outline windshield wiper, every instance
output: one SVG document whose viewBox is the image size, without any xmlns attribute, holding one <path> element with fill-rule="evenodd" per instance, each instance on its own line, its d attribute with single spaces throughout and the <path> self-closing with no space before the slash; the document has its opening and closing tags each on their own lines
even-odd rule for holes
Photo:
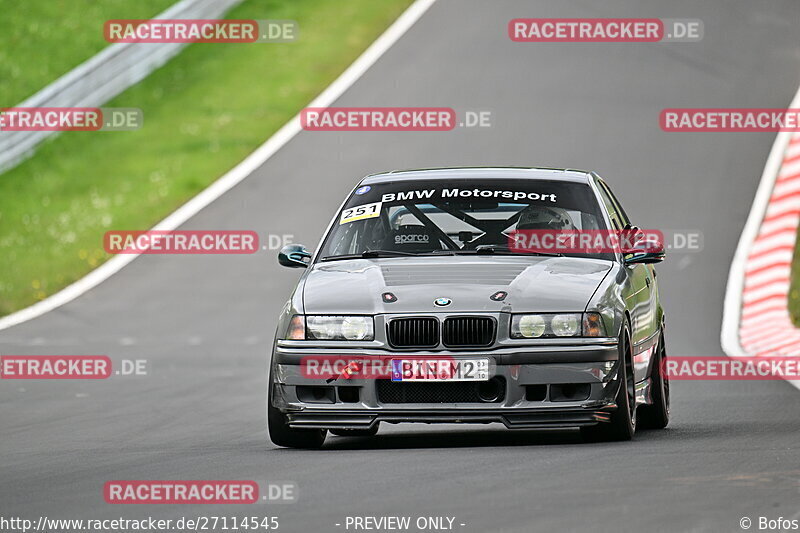
<svg viewBox="0 0 800 533">
<path fill-rule="evenodd" d="M 474 249 L 449 250 L 447 251 L 457 254 L 462 254 L 467 255 L 471 254 L 480 255 L 528 255 L 552 257 L 563 257 L 563 253 L 530 251 L 516 251 L 509 249 L 506 247 L 499 247 L 496 245 L 482 245 Z"/>
<path fill-rule="evenodd" d="M 341 260 L 385 257 L 402 256 L 415 256 L 420 254 L 409 252 L 386 250 L 381 250 L 365 250 L 364 252 L 357 254 L 352 254 L 329 256 L 322 257 L 320 261 Z"/>
</svg>

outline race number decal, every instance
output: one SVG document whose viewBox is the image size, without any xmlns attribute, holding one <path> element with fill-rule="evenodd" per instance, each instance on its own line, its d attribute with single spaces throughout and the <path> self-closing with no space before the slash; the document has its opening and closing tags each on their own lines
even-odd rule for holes
<svg viewBox="0 0 800 533">
<path fill-rule="evenodd" d="M 374 203 L 361 205 L 346 209 L 342 213 L 340 220 L 340 224 L 343 224 L 359 220 L 377 217 L 380 215 L 382 202 L 376 202 Z"/>
</svg>

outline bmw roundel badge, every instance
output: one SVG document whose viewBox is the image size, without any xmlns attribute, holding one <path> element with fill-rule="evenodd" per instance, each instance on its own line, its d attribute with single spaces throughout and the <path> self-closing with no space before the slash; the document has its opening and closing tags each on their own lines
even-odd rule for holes
<svg viewBox="0 0 800 533">
<path fill-rule="evenodd" d="M 452 299 L 442 297 L 435 300 L 434 299 L 434 304 L 441 307 L 449 305 L 452 303 Z"/>
</svg>

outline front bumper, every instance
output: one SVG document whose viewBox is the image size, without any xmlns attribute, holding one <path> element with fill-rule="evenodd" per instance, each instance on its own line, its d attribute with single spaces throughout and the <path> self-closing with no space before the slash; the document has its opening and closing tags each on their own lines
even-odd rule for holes
<svg viewBox="0 0 800 533">
<path fill-rule="evenodd" d="M 543 428 L 563 428 L 587 426 L 609 421 L 609 412 L 617 407 L 612 403 L 603 403 L 595 408 L 588 406 L 577 406 L 546 409 L 529 409 L 521 408 L 493 410 L 481 409 L 472 410 L 463 407 L 451 408 L 446 411 L 430 408 L 419 410 L 402 410 L 382 409 L 378 412 L 366 412 L 362 409 L 354 410 L 321 410 L 311 409 L 299 412 L 290 412 L 286 414 L 289 425 L 294 428 L 349 429 L 369 429 L 380 422 L 393 423 L 503 423 L 508 429 Z"/>
<path fill-rule="evenodd" d="M 608 421 L 611 412 L 616 409 L 618 354 L 615 338 L 592 344 L 545 346 L 516 346 L 466 352 L 447 351 L 391 353 L 396 358 L 451 357 L 455 359 L 486 357 L 490 358 L 491 374 L 503 391 L 499 398 L 487 401 L 470 396 L 459 402 L 458 394 L 444 394 L 435 401 L 421 400 L 419 395 L 397 395 L 387 398 L 386 387 L 374 379 L 338 379 L 331 382 L 307 377 L 300 367 L 304 357 L 335 354 L 343 358 L 387 357 L 387 351 L 368 349 L 335 350 L 300 346 L 279 341 L 273 353 L 271 404 L 285 415 L 288 424 L 293 428 L 368 429 L 379 423 L 502 423 L 508 428 L 558 428 L 586 426 Z M 441 387 L 445 383 L 425 383 L 423 387 Z M 469 386 L 458 387 L 468 396 Z M 395 388 L 404 384 L 391 383 Z"/>
</svg>

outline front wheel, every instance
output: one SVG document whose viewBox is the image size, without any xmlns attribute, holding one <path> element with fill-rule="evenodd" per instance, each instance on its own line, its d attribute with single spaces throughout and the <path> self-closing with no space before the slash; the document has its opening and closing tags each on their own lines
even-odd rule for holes
<svg viewBox="0 0 800 533">
<path fill-rule="evenodd" d="M 620 338 L 619 351 L 619 365 L 618 376 L 619 386 L 616 397 L 617 409 L 611 414 L 610 422 L 601 422 L 594 426 L 582 427 L 581 432 L 584 438 L 589 441 L 624 441 L 632 439 L 636 429 L 636 411 L 635 382 L 632 363 L 633 357 L 629 334 L 627 328 L 623 328 L 623 333 Z"/>
<path fill-rule="evenodd" d="M 326 437 L 327 431 L 323 429 L 293 429 L 286 423 L 284 415 L 277 409 L 268 402 L 268 428 L 270 440 L 275 444 L 282 447 L 309 449 L 320 448 L 323 444 Z"/>
<path fill-rule="evenodd" d="M 654 429 L 663 429 L 668 425 L 670 417 L 670 392 L 669 379 L 666 373 L 666 351 L 663 331 L 658 342 L 657 352 L 652 364 L 651 378 L 652 404 L 640 407 L 639 419 L 640 427 Z"/>
<path fill-rule="evenodd" d="M 323 429 L 294 429 L 289 426 L 283 413 L 272 405 L 273 378 L 271 369 L 270 371 L 267 400 L 267 417 L 269 437 L 272 442 L 276 445 L 284 447 L 309 449 L 320 448 L 323 444 L 327 435 L 327 431 Z"/>
</svg>

